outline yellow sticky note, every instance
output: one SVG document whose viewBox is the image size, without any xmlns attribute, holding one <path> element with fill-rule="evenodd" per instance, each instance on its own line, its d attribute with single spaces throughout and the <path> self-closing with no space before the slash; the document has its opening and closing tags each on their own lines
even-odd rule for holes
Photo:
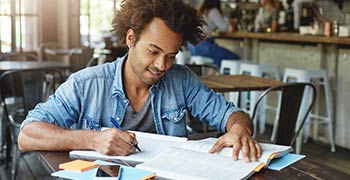
<svg viewBox="0 0 350 180">
<path fill-rule="evenodd" d="M 68 162 L 60 164 L 59 163 L 59 168 L 61 169 L 74 171 L 81 172 L 94 168 L 99 166 L 99 164 L 94 162 L 87 161 L 81 160 L 76 160 Z"/>
</svg>

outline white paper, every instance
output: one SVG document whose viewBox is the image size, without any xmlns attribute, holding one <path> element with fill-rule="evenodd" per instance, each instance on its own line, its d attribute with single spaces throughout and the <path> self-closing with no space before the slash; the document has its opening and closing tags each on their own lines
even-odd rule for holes
<svg viewBox="0 0 350 180">
<path fill-rule="evenodd" d="M 166 148 L 173 146 L 180 146 L 184 142 L 188 140 L 185 138 L 170 136 L 161 135 L 149 133 L 139 132 L 133 131 L 136 135 L 139 144 L 138 145 L 142 151 L 140 152 L 136 152 L 127 156 L 109 156 L 93 151 L 79 150 L 75 150 L 70 152 L 70 157 L 82 159 L 83 158 L 91 159 L 114 160 L 123 160 L 139 162 L 144 162 L 153 158 L 163 151 Z"/>
</svg>

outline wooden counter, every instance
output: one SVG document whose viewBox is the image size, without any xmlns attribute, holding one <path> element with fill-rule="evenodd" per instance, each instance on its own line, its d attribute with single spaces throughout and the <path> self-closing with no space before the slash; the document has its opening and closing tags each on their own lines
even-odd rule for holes
<svg viewBox="0 0 350 180">
<path fill-rule="evenodd" d="M 346 37 L 333 37 L 319 36 L 305 35 L 301 35 L 297 33 L 263 33 L 243 32 L 235 32 L 231 33 L 225 33 L 215 36 L 215 38 L 224 38 L 243 39 L 245 38 L 262 40 L 279 41 L 297 42 L 304 43 L 322 43 L 329 44 L 346 45 L 350 45 L 350 38 Z"/>
</svg>

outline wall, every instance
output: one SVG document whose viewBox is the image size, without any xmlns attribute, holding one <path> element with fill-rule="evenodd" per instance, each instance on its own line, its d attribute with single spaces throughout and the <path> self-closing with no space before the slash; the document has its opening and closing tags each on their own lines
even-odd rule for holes
<svg viewBox="0 0 350 180">
<path fill-rule="evenodd" d="M 350 114 L 349 110 L 350 104 L 350 80 L 349 76 L 350 66 L 350 49 L 340 49 L 339 52 L 339 61 L 338 72 L 339 74 L 337 90 L 338 89 L 337 95 L 338 107 L 336 111 L 338 119 L 337 118 L 336 129 L 336 135 L 335 137 L 336 143 L 344 147 L 350 148 L 350 141 L 349 137 L 350 131 Z"/>
<path fill-rule="evenodd" d="M 58 12 L 57 5 L 57 1 L 55 0 L 42 0 L 40 1 L 39 2 L 39 34 L 40 39 L 39 40 L 39 44 L 43 42 L 54 42 L 58 41 L 57 31 L 58 27 L 57 20 L 57 10 Z"/>
<path fill-rule="evenodd" d="M 80 39 L 79 16 L 79 1 L 75 0 L 62 0 L 58 1 L 54 0 L 40 0 L 39 3 L 39 28 L 40 38 L 39 43 L 54 42 L 58 42 L 59 45 L 64 48 L 70 48 L 80 46 Z"/>
</svg>

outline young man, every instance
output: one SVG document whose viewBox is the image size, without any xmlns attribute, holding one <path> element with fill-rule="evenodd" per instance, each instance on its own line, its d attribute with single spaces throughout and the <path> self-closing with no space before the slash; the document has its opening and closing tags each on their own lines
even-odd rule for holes
<svg viewBox="0 0 350 180">
<path fill-rule="evenodd" d="M 108 155 L 127 155 L 134 152 L 137 141 L 134 134 L 114 128 L 103 131 L 98 131 L 102 127 L 114 127 L 110 120 L 112 116 L 125 129 L 142 131 L 177 136 L 186 136 L 186 125 L 184 113 L 186 109 L 195 117 L 214 126 L 219 130 L 227 133 L 221 137 L 209 152 L 214 153 L 226 146 L 233 146 L 233 158 L 236 159 L 241 148 L 246 161 L 255 161 L 261 154 L 261 149 L 257 142 L 252 138 L 252 124 L 250 119 L 233 104 L 225 101 L 224 97 L 217 95 L 214 91 L 210 90 L 185 66 L 173 65 L 176 55 L 183 44 L 187 42 L 195 43 L 205 36 L 200 28 L 203 24 L 203 19 L 194 9 L 180 0 L 128 0 L 123 3 L 121 10 L 117 13 L 113 23 L 113 27 L 120 42 L 125 42 L 129 48 L 128 55 L 111 63 L 85 69 L 70 76 L 45 103 L 40 104 L 30 113 L 22 124 L 22 128 L 18 140 L 20 149 L 24 151 L 41 150 L 55 150 L 92 149 Z"/>
</svg>

